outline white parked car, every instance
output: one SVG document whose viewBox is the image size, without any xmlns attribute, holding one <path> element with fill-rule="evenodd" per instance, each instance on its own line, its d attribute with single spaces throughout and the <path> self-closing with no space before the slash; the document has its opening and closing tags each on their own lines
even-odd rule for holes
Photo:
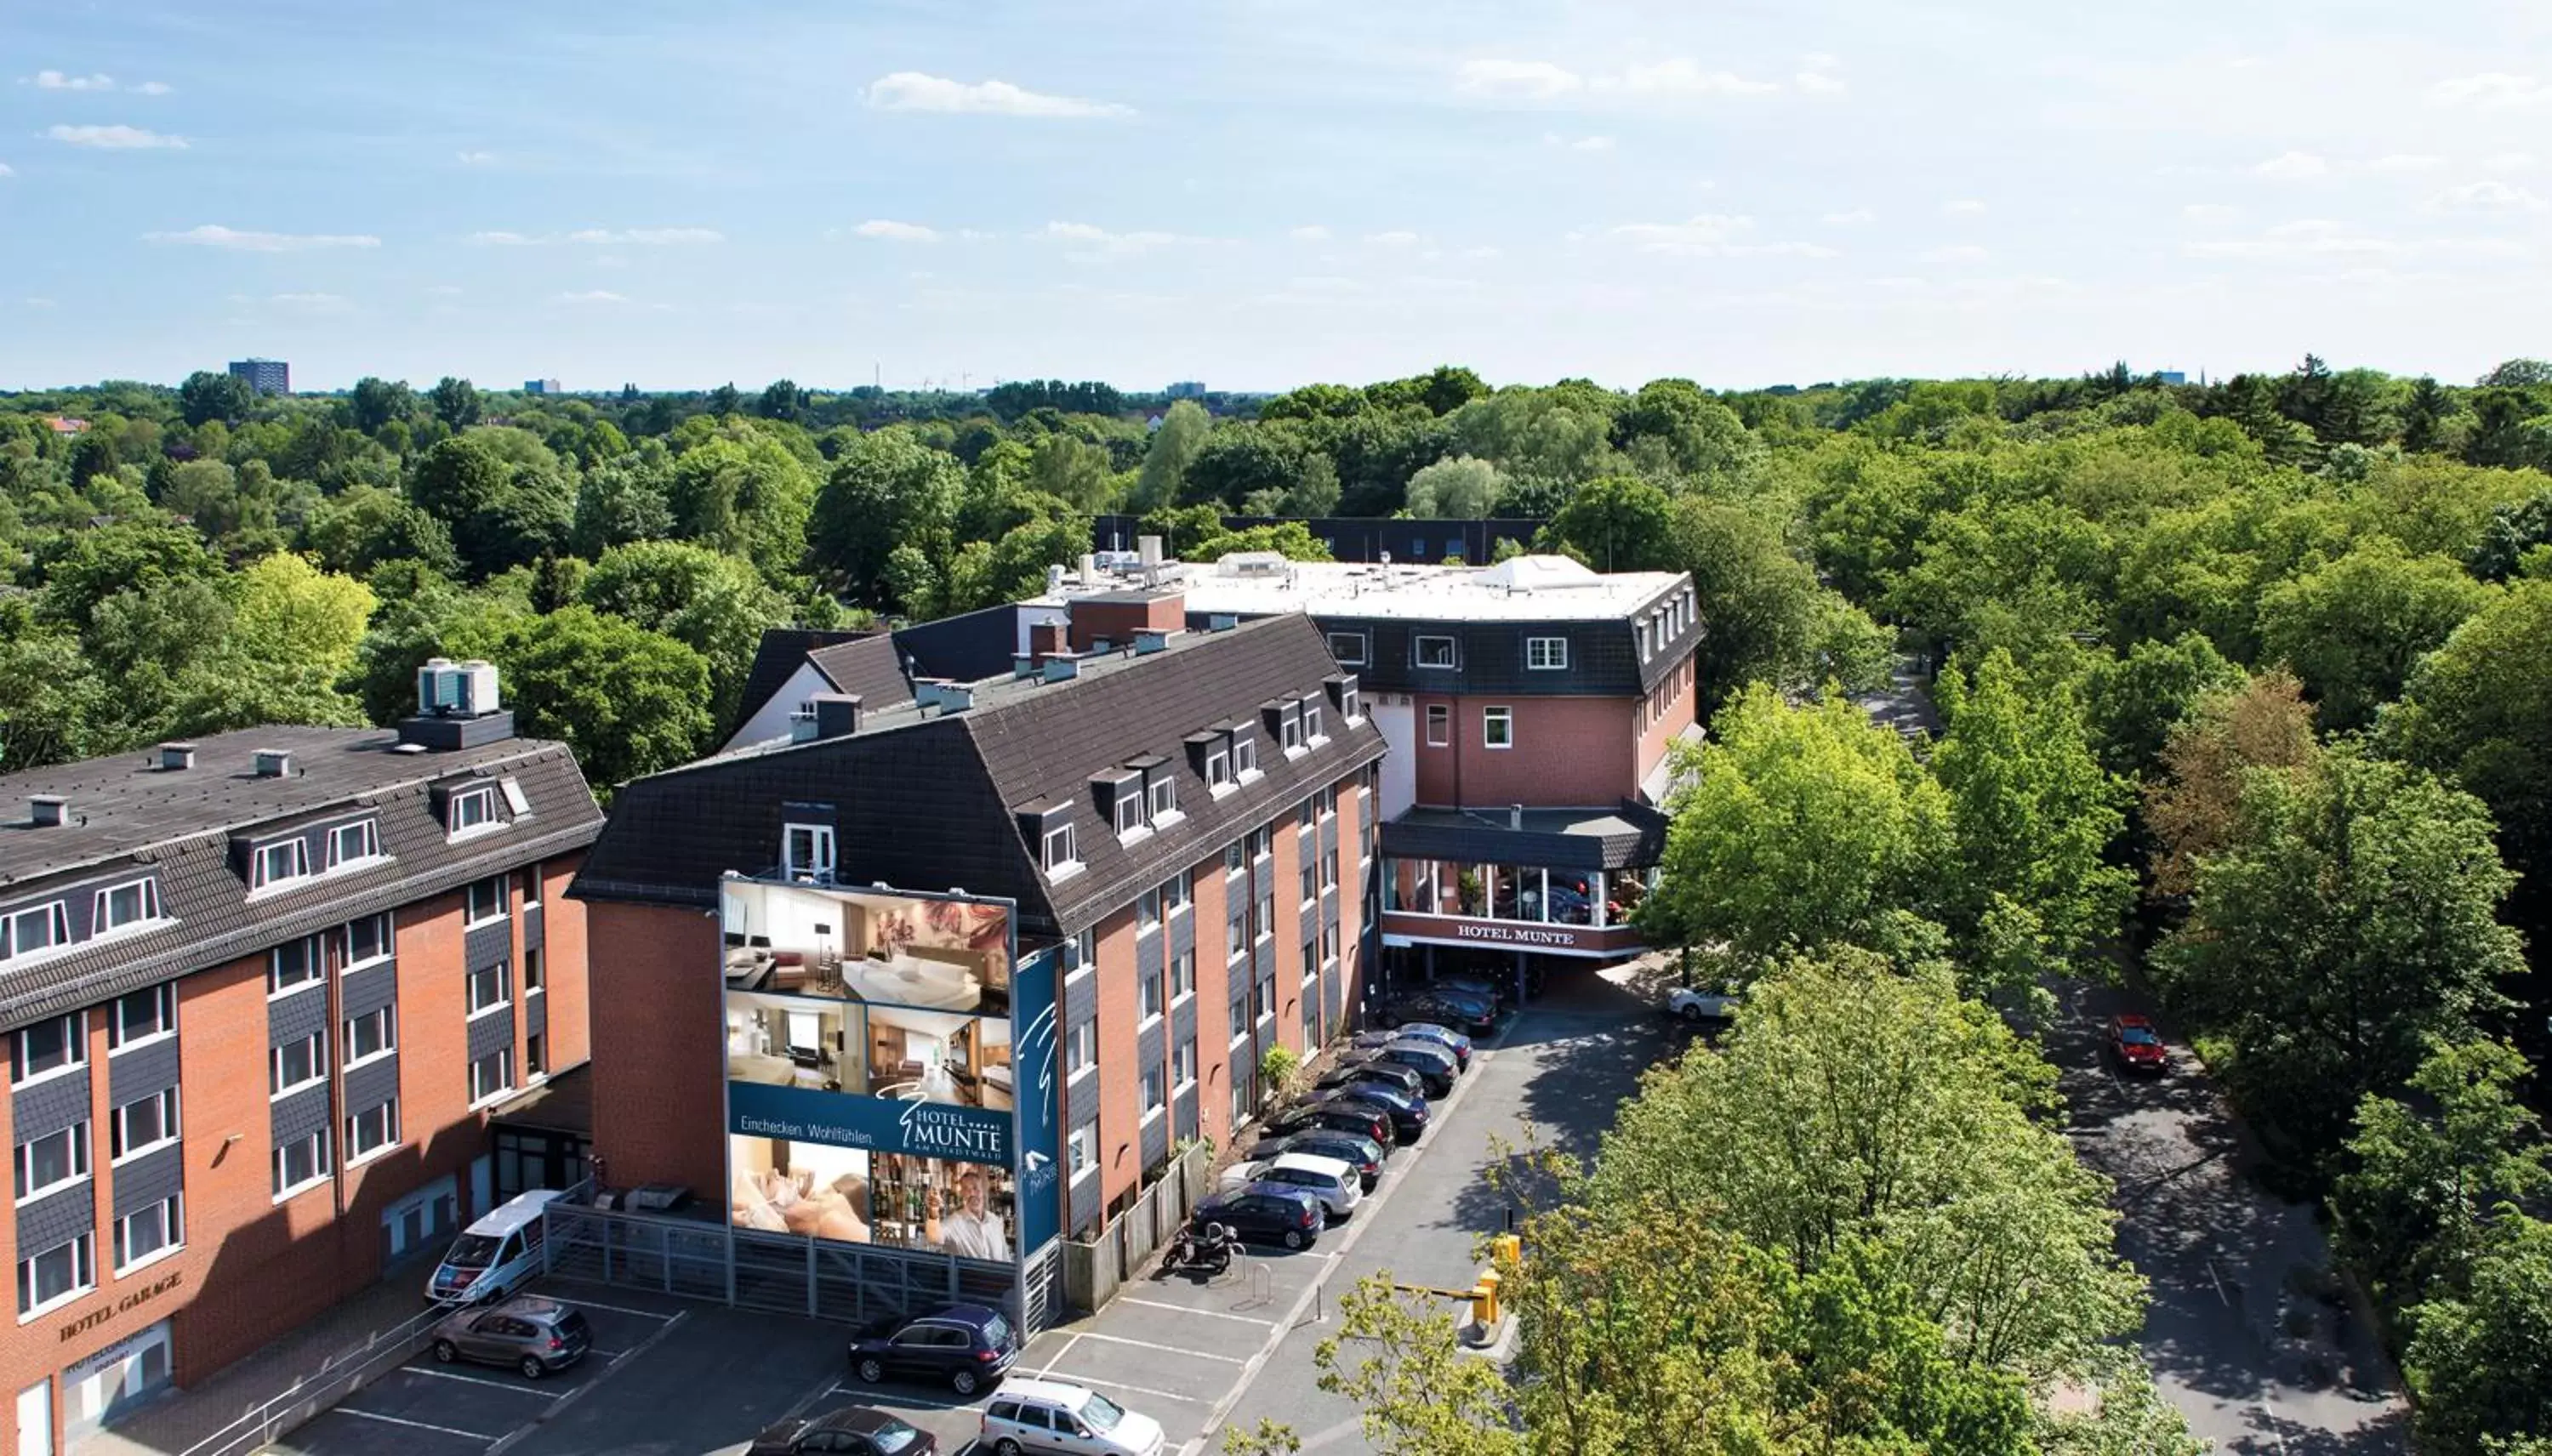
<svg viewBox="0 0 2552 1456">
<path fill-rule="evenodd" d="M 1253 1184 L 1311 1194 L 1323 1202 L 1331 1221 L 1350 1215 L 1363 1198 L 1361 1176 L 1353 1166 L 1339 1159 L 1299 1152 L 1282 1154 L 1271 1160 L 1238 1164 L 1224 1174 L 1221 1185 L 1226 1190 L 1236 1190 Z"/>
<path fill-rule="evenodd" d="M 1151 1417 L 1125 1409 L 1086 1387 L 1053 1381 L 1014 1378 L 999 1387 L 985 1411 L 979 1445 L 1001 1456 L 1019 1456 L 1023 1453 L 1071 1453 L 1075 1456 L 1158 1456 L 1164 1445 L 1162 1426 Z"/>
<path fill-rule="evenodd" d="M 1687 988 L 1677 988 L 1668 994 L 1665 1010 L 1693 1024 L 1726 1024 L 1734 1020 L 1743 997 L 1735 992 L 1722 993 L 1702 991 Z"/>
</svg>

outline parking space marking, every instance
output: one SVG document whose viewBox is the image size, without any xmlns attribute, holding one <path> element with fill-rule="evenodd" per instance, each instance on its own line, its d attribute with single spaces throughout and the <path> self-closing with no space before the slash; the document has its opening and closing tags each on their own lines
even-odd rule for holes
<svg viewBox="0 0 2552 1456">
<path fill-rule="evenodd" d="M 530 1421 L 503 1436 L 486 1449 L 484 1456 L 499 1456 L 540 1428 L 543 1423 L 557 1418 L 569 1407 L 606 1381 L 627 1358 L 641 1354 L 669 1337 L 689 1319 L 691 1310 L 685 1309 L 664 1317 L 664 1323 L 637 1345 L 606 1362 L 601 1373 L 591 1380 L 566 1393 L 547 1409 Z"/>
<path fill-rule="evenodd" d="M 1076 1332 L 1067 1339 L 1061 1352 L 1037 1373 L 1037 1378 L 1042 1379 L 1052 1372 L 1080 1341 L 1083 1334 Z"/>
<path fill-rule="evenodd" d="M 891 1397 L 882 1397 L 878 1388 L 837 1383 L 815 1400 L 845 1396 L 871 1403 L 889 1399 L 893 1404 L 951 1410 L 971 1407 L 973 1401 L 944 1396 L 921 1394 L 900 1390 L 893 1393 Z"/>
<path fill-rule="evenodd" d="M 1067 1373 L 1064 1377 L 1065 1381 L 1092 1387 L 1102 1387 L 1202 1406 L 1210 1405 L 1212 1402 L 1196 1397 L 1086 1375 Z M 1042 1372 L 1038 1378 L 1047 1378 Z"/>
<path fill-rule="evenodd" d="M 1272 1327 L 1276 1321 L 1215 1310 L 1198 1308 L 1164 1301 L 1148 1300 L 1137 1297 L 1119 1295 L 1115 1302 L 1137 1305 L 1196 1314 L 1265 1327 Z"/>
<path fill-rule="evenodd" d="M 1247 1363 L 1245 1359 L 1213 1354 L 1123 1337 L 1099 1333 L 1095 1331 L 1086 1331 L 1074 1337 L 1124 1345 L 1187 1357 L 1233 1365 L 1243 1365 Z"/>
<path fill-rule="evenodd" d="M 333 1406 L 334 1413 L 341 1413 L 394 1425 L 427 1430 L 479 1442 L 489 1441 L 493 1438 L 486 1433 L 473 1431 L 390 1415 L 346 1405 Z"/>
<path fill-rule="evenodd" d="M 437 1367 L 408 1365 L 399 1367 L 402 1372 L 467 1383 L 508 1391 L 530 1396 L 546 1401 L 557 1400 L 563 1393 L 539 1390 L 518 1382 L 510 1382 L 445 1370 Z"/>
<path fill-rule="evenodd" d="M 582 1308 L 606 1310 L 613 1312 L 661 1320 L 669 1320 L 677 1317 L 680 1311 L 672 1312 L 660 1311 L 603 1303 L 588 1300 L 567 1297 L 564 1300 Z"/>
</svg>

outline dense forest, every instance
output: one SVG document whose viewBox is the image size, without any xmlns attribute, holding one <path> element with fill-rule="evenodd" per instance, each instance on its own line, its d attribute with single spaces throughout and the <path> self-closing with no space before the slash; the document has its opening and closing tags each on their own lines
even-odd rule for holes
<svg viewBox="0 0 2552 1456">
<path fill-rule="evenodd" d="M 2377 1299 L 2417 1399 L 2424 1445 L 2457 1456 L 2552 1427 L 2552 1227 L 2525 1211 L 2552 1182 L 2528 1100 L 2552 918 L 2552 364 L 2512 360 L 2467 387 L 2306 360 L 2292 371 L 2185 385 L 2117 368 L 2070 379 L 1887 380 L 1722 394 L 1669 378 L 1620 392 L 1579 380 L 1496 389 L 1457 366 L 1384 383 L 1171 401 L 1057 381 L 927 396 L 798 388 L 559 398 L 365 380 L 345 396 L 261 398 L 227 375 L 0 396 L 0 766 L 15 769 L 258 722 L 381 723 L 405 710 L 415 664 L 435 653 L 495 660 L 527 731 L 567 740 L 603 787 L 709 747 L 765 627 L 941 615 L 1006 600 L 1086 548 L 1094 513 L 1135 513 L 1193 560 L 1246 546 L 1318 554 L 1301 526 L 1223 532 L 1224 513 L 1546 518 L 1542 542 L 1603 568 L 1692 572 L 1709 625 L 1701 676 L 1714 730 L 1674 828 L 1650 932 L 1707 948 L 1734 974 L 1825 978 L 1874 957 L 1970 1010 L 1903 999 L 1882 1009 L 1909 1038 L 1964 1037 L 1973 1055 L 1941 1071 L 1944 1107 L 1991 1084 L 2014 1179 L 2050 1156 L 2029 1129 L 2046 1088 L 1971 1010 L 1990 1005 L 2025 1026 L 2051 979 L 2134 969 L 2167 993 L 2286 1173 L 2328 1199 L 2344 1254 Z M 1985 1410 L 2133 1320 L 2108 1264 L 2097 1190 L 2057 1181 L 2085 1330 L 2014 1345 L 2006 1385 L 1950 1394 Z M 1876 684 L 1901 651 L 1937 668 L 1947 735 L 1916 753 L 1824 691 Z M 1823 1055 L 1822 994 L 1766 992 L 1797 1023 L 1758 1057 Z M 1683 1072 L 1694 1104 L 1776 1094 L 1770 1060 L 1756 1089 L 1741 1064 Z M 1824 1296 L 1737 1253 L 1693 1278 L 1744 1279 L 1767 1300 Z M 1696 1234 L 1782 1248 L 1780 1221 Z M 1880 1219 L 1853 1249 L 1881 1264 L 1897 1235 Z M 1672 1128 L 1633 1120 L 1626 1136 L 1668 1156 Z"/>
</svg>

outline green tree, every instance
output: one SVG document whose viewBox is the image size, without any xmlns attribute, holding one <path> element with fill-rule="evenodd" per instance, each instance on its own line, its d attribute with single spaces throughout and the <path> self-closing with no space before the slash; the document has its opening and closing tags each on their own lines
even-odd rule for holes
<svg viewBox="0 0 2552 1456">
<path fill-rule="evenodd" d="M 321 571 L 299 556 L 279 552 L 255 563 L 239 574 L 230 645 L 249 662 L 312 668 L 321 679 L 332 683 L 353 668 L 357 651 L 375 603 L 374 594 L 360 579 Z"/>
<path fill-rule="evenodd" d="M 605 553 L 579 584 L 578 596 L 585 604 L 680 642 L 700 655 L 709 672 L 712 718 L 720 724 L 730 721 L 764 630 L 790 621 L 789 605 L 744 561 L 695 545 L 665 540 L 622 545 Z"/>
<path fill-rule="evenodd" d="M 1636 478 L 1617 476 L 1594 481 L 1579 488 L 1544 530 L 1549 544 L 1573 549 L 1601 572 L 1675 570 L 1673 518 L 1669 500 L 1661 489 Z"/>
<path fill-rule="evenodd" d="M 1179 502 L 1186 472 L 1213 428 L 1211 417 L 1196 401 L 1183 399 L 1172 403 L 1162 416 L 1160 425 L 1151 435 L 1136 481 L 1125 502 L 1126 511 L 1141 514 Z"/>
<path fill-rule="evenodd" d="M 199 370 L 189 375 L 178 389 L 178 412 L 187 425 L 197 427 L 216 421 L 234 424 L 246 419 L 255 406 L 255 393 L 246 380 L 222 371 Z"/>
<path fill-rule="evenodd" d="M 2255 771 L 2306 776 L 2319 770 L 2321 756 L 2310 705 L 2302 700 L 2300 683 L 2289 673 L 2277 669 L 2232 688 L 2203 694 L 2182 721 L 2173 727 L 2143 794 L 2143 823 L 2156 843 L 2151 867 L 2154 893 L 2168 898 L 2193 892 L 2197 863 L 2232 846 L 2241 831 L 2241 797 L 2248 779 Z"/>
<path fill-rule="evenodd" d="M 1235 509 L 1250 493 L 1263 489 L 1284 490 L 1290 486 L 1298 473 L 1302 452 L 1300 444 L 1275 426 L 1224 424 L 1209 434 L 1187 463 L 1180 504 L 1215 504 Z"/>
<path fill-rule="evenodd" d="M 348 399 L 349 417 L 355 428 L 367 434 L 374 434 L 393 421 L 404 420 L 416 412 L 417 402 L 411 387 L 402 381 L 396 382 L 367 375 L 357 381 Z"/>
<path fill-rule="evenodd" d="M 1104 511 L 1111 503 L 1115 485 L 1107 450 L 1067 434 L 1054 434 L 1038 442 L 1031 451 L 1028 474 L 1032 488 L 1064 501 L 1084 512 Z"/>
<path fill-rule="evenodd" d="M 2415 1399 L 2415 1424 L 2422 1450 L 2442 1456 L 2498 1456 L 2552 1437 L 2552 1362 L 2543 1357 L 2552 1346 L 2552 1222 L 2519 1215 L 2505 1220 L 2493 1230 L 2474 1266 L 2467 1293 L 2427 1302 L 2411 1310 L 2403 1371 Z"/>
<path fill-rule="evenodd" d="M 2137 641 L 2123 656 L 2101 658 L 2083 681 L 2084 729 L 2103 770 L 2137 782 L 2153 773 L 2174 731 L 2211 694 L 2238 691 L 2247 684 L 2247 676 L 2200 633 L 2188 632 L 2172 641 Z"/>
<path fill-rule="evenodd" d="M 1891 913 L 1928 908 L 1930 883 L 1951 863 L 1955 847 L 1948 797 L 1901 741 L 1840 696 L 1806 707 L 1791 707 L 1771 685 L 1758 683 L 1740 692 L 1717 716 L 1714 739 L 1682 755 L 1691 780 L 1675 799 L 1658 888 L 1639 906 L 1639 921 L 1652 942 L 1724 947 L 1745 967 L 1759 967 L 1784 954 L 1846 943 L 1875 943 Z"/>
<path fill-rule="evenodd" d="M 101 755 L 115 747 L 109 680 L 82 652 L 78 639 L 62 633 L 39 632 L 0 639 L 0 771 L 9 773 Z"/>
<path fill-rule="evenodd" d="M 1194 542 L 1182 555 L 1197 562 L 1212 562 L 1227 554 L 1273 552 L 1295 561 L 1321 562 L 1332 559 L 1329 547 L 1298 520 L 1233 530 L 1222 530 Z"/>
<path fill-rule="evenodd" d="M 85 631 L 97 603 L 122 591 L 148 588 L 166 582 L 209 578 L 218 574 L 219 567 L 192 530 L 162 519 L 114 522 L 63 538 L 40 561 L 44 583 L 40 611 L 46 618 Z"/>
<path fill-rule="evenodd" d="M 455 435 L 480 423 L 483 406 L 479 392 L 469 379 L 445 375 L 428 392 L 428 402 L 434 417 Z"/>
<path fill-rule="evenodd" d="M 1423 519 L 1477 519 L 1487 517 L 1505 484 L 1494 464 L 1472 457 L 1454 457 L 1425 467 L 1412 475 L 1407 488 L 1406 507 L 1411 516 Z"/>
<path fill-rule="evenodd" d="M 2397 708 L 2385 715 L 2381 740 L 2398 756 L 2449 776 L 2491 807 L 2509 861 L 2530 878 L 2528 924 L 2543 926 L 2541 885 L 2552 867 L 2552 656 L 2543 649 L 2552 639 L 2552 578 L 2514 581 L 2499 597 L 2464 623 L 2411 674 Z"/>
<path fill-rule="evenodd" d="M 2520 1053 L 2503 1042 L 2434 1043 L 2406 1087 L 2411 1098 L 2370 1095 L 2357 1108 L 2355 1129 L 2346 1146 L 2346 1170 L 2334 1184 L 2331 1206 L 2341 1251 L 2371 1282 L 2378 1297 L 2395 1307 L 2416 1303 L 2430 1293 L 2465 1289 L 2485 1232 L 2499 1216 L 2552 1188 L 2552 1164 L 2542 1143 L 2539 1119 L 2515 1094 L 2530 1070 Z"/>
<path fill-rule="evenodd" d="M 1696 656 L 1700 694 L 1705 717 L 1737 689 L 1757 680 L 1795 692 L 1814 691 L 1830 680 L 1857 690 L 1883 681 L 1889 645 L 1886 635 L 1854 606 L 1818 583 L 1813 568 L 1788 548 L 1780 523 L 1758 505 L 1689 495 L 1672 503 L 1674 566 L 1690 573 L 1707 622 Z"/>
<path fill-rule="evenodd" d="M 573 551 L 592 559 L 616 546 L 674 536 L 676 525 L 671 495 L 672 462 L 660 443 L 649 441 L 643 449 L 602 464 L 586 476 L 578 493 L 569 539 Z"/>
<path fill-rule="evenodd" d="M 368 484 L 354 486 L 322 502 L 305 525 L 302 542 L 330 572 L 361 575 L 389 561 L 414 561 L 444 575 L 461 570 L 448 527 L 395 491 Z"/>
<path fill-rule="evenodd" d="M 698 654 L 679 641 L 574 604 L 504 632 L 486 654 L 497 663 L 524 735 L 567 742 L 591 781 L 606 788 L 689 762 L 712 730 L 708 668 Z"/>
<path fill-rule="evenodd" d="M 2515 879 L 2500 863 L 2485 806 L 2418 769 L 2334 749 L 2315 776 L 2251 775 L 2245 783 L 2235 841 L 2198 865 L 2193 912 L 2157 957 L 2167 990 L 2224 1037 L 2234 1056 L 2224 1075 L 2253 1115 L 2286 1141 L 2286 1150 L 2315 1163 L 2338 1147 L 2356 1105 L 2369 1093 L 2391 1093 L 2415 1072 L 2431 1039 L 2467 1037 L 2478 1017 L 2501 1004 L 2498 985 L 2523 969 L 2516 935 L 2494 917 Z"/>
<path fill-rule="evenodd" d="M 1706 484 L 1734 481 L 1757 462 L 1761 447 L 1737 414 L 1686 379 L 1659 379 L 1643 386 L 1618 416 L 1616 444 L 1643 472 Z"/>
<path fill-rule="evenodd" d="M 948 533 L 966 488 L 966 472 L 952 456 L 919 444 L 904 430 L 883 430 L 862 437 L 845 448 L 816 499 L 808 529 L 808 559 L 824 575 L 857 601 L 876 605 L 888 599 L 886 570 L 889 554 L 899 546 L 910 546 L 927 562 L 943 559 L 953 550 Z"/>
<path fill-rule="evenodd" d="M 2446 640 L 2455 627 L 2490 602 L 2492 591 L 2444 557 L 2409 557 L 2389 541 L 2369 540 L 2335 562 L 2269 590 L 2261 599 L 2259 618 L 2264 655 L 2289 665 L 2318 704 L 2320 720 L 2332 730 L 2349 730 L 2372 722 L 2377 707 L 2396 696 L 2417 659 Z"/>
</svg>

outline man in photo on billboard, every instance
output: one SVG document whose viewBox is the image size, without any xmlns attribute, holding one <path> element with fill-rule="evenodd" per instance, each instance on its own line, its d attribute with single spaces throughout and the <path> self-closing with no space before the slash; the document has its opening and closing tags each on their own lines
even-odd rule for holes
<svg viewBox="0 0 2552 1456">
<path fill-rule="evenodd" d="M 959 1175 L 958 1186 L 962 1206 L 943 1215 L 940 1192 L 934 1186 L 925 1193 L 925 1239 L 945 1254 L 979 1260 L 1008 1261 L 1012 1257 L 1008 1236 L 999 1216 L 987 1210 L 988 1181 L 982 1170 L 970 1168 Z"/>
</svg>

